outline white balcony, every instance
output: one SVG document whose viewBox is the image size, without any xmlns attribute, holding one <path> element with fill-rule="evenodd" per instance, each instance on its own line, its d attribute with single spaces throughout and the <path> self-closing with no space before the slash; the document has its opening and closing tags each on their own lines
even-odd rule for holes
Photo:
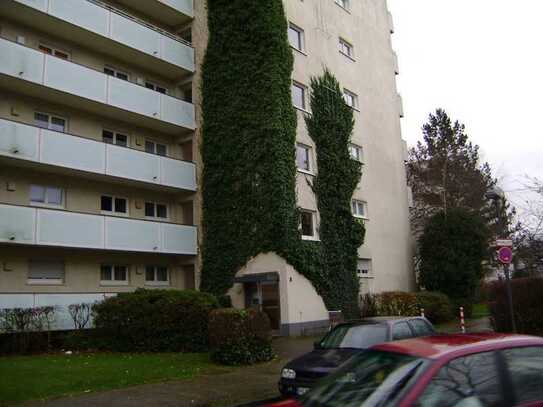
<svg viewBox="0 0 543 407">
<path fill-rule="evenodd" d="M 404 118 L 404 108 L 403 99 L 401 95 L 399 94 L 397 94 L 397 102 L 399 113 L 400 118 Z"/>
<path fill-rule="evenodd" d="M 191 191 L 196 191 L 196 169 L 194 163 L 151 154 L 141 151 L 109 144 L 89 139 L 36 127 L 0 118 L 0 156 L 9 157 L 39 164 L 43 164 L 124 179 L 142 182 L 165 187 Z"/>
<path fill-rule="evenodd" d="M 124 4 L 129 7 L 142 13 L 151 16 L 155 19 L 164 23 L 170 26 L 175 26 L 187 23 L 191 19 L 194 17 L 194 7 L 193 0 L 116 0 L 120 3 Z"/>
<path fill-rule="evenodd" d="M 0 8 L 2 14 L 33 26 L 38 26 L 53 35 L 74 40 L 78 43 L 132 64 L 139 64 L 160 74 L 172 78 L 179 78 L 195 71 L 194 50 L 189 44 L 169 33 L 148 23 L 96 0 L 2 0 L 6 6 Z M 156 0 L 145 0 L 149 3 L 161 3 Z M 174 1 L 171 3 L 186 3 L 186 1 Z"/>
<path fill-rule="evenodd" d="M 62 102 L 77 107 L 111 117 L 128 121 L 137 120 L 141 125 L 172 133 L 195 129 L 195 118 L 194 105 L 172 97 L 71 62 L 41 52 L 4 39 L 0 39 L 0 85 L 16 91 L 59 103 L 59 94 L 63 95 Z"/>
<path fill-rule="evenodd" d="M 0 243 L 6 243 L 45 246 L 50 246 L 153 253 L 197 255 L 197 234 L 196 227 L 165 223 L 97 215 L 86 214 L 66 211 L 0 204 Z"/>
</svg>

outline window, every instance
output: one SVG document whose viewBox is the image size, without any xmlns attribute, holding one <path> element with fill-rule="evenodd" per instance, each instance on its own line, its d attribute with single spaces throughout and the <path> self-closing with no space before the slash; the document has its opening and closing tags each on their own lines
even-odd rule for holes
<svg viewBox="0 0 543 407">
<path fill-rule="evenodd" d="M 509 349 L 502 352 L 504 356 L 508 367 L 513 384 L 517 404 L 529 403 L 531 402 L 543 400 L 543 347 L 524 347 L 526 348 Z"/>
<path fill-rule="evenodd" d="M 504 404 L 502 396 L 498 370 L 495 361 L 495 355 L 492 351 L 455 359 L 443 367 L 431 381 L 418 401 L 416 405 L 420 407 L 453 407 L 463 401 L 473 401 L 469 405 L 499 406 Z"/>
<path fill-rule="evenodd" d="M 302 171 L 311 172 L 312 170 L 311 160 L 312 158 L 312 148 L 308 146 L 301 144 L 297 144 L 296 148 L 296 152 L 297 168 Z"/>
<path fill-rule="evenodd" d="M 159 266 L 146 266 L 145 271 L 145 280 L 146 284 L 151 285 L 169 285 L 169 273 L 167 267 Z"/>
<path fill-rule="evenodd" d="M 350 10 L 350 0 L 335 0 L 335 3 L 339 5 L 343 8 L 347 10 Z"/>
<path fill-rule="evenodd" d="M 43 128 L 55 131 L 62 132 L 66 132 L 66 119 L 61 117 L 39 112 L 34 112 L 34 121 L 37 126 Z"/>
<path fill-rule="evenodd" d="M 301 210 L 301 231 L 302 237 L 309 238 L 315 238 L 315 213 L 311 211 L 307 211 Z"/>
<path fill-rule="evenodd" d="M 352 108 L 354 109 L 358 109 L 358 96 L 355 94 L 351 92 L 346 89 L 344 89 L 343 96 L 346 104 Z"/>
<path fill-rule="evenodd" d="M 163 94 L 167 94 L 168 93 L 166 88 L 156 84 L 152 82 L 146 81 L 145 83 L 145 87 L 147 88 Z"/>
<path fill-rule="evenodd" d="M 167 206 L 168 205 L 151 202 L 145 202 L 145 216 L 148 217 L 166 219 L 168 218 L 168 211 Z"/>
<path fill-rule="evenodd" d="M 59 260 L 30 260 L 28 264 L 28 284 L 49 284 L 56 285 L 64 283 L 65 271 L 65 266 L 63 261 Z"/>
<path fill-rule="evenodd" d="M 352 44 L 341 38 L 339 38 L 339 52 L 344 55 L 352 59 L 354 59 L 354 48 Z"/>
<path fill-rule="evenodd" d="M 108 66 L 104 67 L 104 73 L 110 76 L 113 76 L 120 79 L 127 81 L 129 80 L 129 74 L 126 72 L 117 69 L 112 67 L 106 67 Z"/>
<path fill-rule="evenodd" d="M 358 277 L 370 277 L 372 274 L 372 263 L 371 259 L 358 259 L 357 264 L 357 273 Z"/>
<path fill-rule="evenodd" d="M 62 207 L 63 205 L 63 189 L 57 187 L 53 187 L 38 185 L 30 185 L 30 202 L 33 204 L 38 204 L 51 206 Z"/>
<path fill-rule="evenodd" d="M 430 324 L 425 321 L 421 319 L 414 319 L 409 321 L 409 323 L 412 329 L 415 334 L 415 336 L 426 336 L 434 334 L 435 332 Z"/>
<path fill-rule="evenodd" d="M 128 145 L 128 137 L 127 135 L 112 131 L 107 130 L 103 130 L 102 135 L 103 142 L 110 144 L 114 144 L 120 146 L 127 147 Z"/>
<path fill-rule="evenodd" d="M 112 196 L 103 195 L 101 198 L 101 211 L 106 212 L 111 212 L 117 214 L 123 214 L 127 216 L 128 212 L 127 198 L 121 198 Z"/>
<path fill-rule="evenodd" d="M 367 219 L 367 202 L 362 201 L 353 199 L 352 202 L 352 213 L 354 217 L 360 218 Z"/>
<path fill-rule="evenodd" d="M 396 323 L 393 327 L 393 340 L 397 340 L 406 339 L 413 337 L 413 334 L 407 322 L 398 322 L 400 323 Z"/>
<path fill-rule="evenodd" d="M 305 98 L 306 88 L 302 85 L 297 83 L 293 83 L 291 88 L 292 98 L 292 102 L 295 107 L 305 110 L 306 108 L 306 96 Z"/>
<path fill-rule="evenodd" d="M 40 51 L 47 54 L 55 56 L 62 59 L 69 60 L 70 58 L 70 53 L 66 51 L 60 50 L 54 47 L 40 43 L 38 47 Z"/>
<path fill-rule="evenodd" d="M 162 156 L 166 156 L 167 154 L 167 146 L 164 144 L 159 143 L 152 141 L 146 140 L 145 143 L 145 151 L 149 153 L 158 155 Z"/>
<path fill-rule="evenodd" d="M 125 265 L 102 265 L 100 272 L 100 280 L 102 285 L 128 285 L 128 267 Z"/>
<path fill-rule="evenodd" d="M 363 161 L 363 151 L 362 147 L 354 144 L 350 144 L 349 148 L 350 154 L 353 159 L 362 163 Z"/>
<path fill-rule="evenodd" d="M 288 34 L 289 42 L 292 47 L 298 50 L 303 52 L 305 48 L 305 44 L 304 31 L 300 28 L 291 23 L 289 23 Z"/>
</svg>

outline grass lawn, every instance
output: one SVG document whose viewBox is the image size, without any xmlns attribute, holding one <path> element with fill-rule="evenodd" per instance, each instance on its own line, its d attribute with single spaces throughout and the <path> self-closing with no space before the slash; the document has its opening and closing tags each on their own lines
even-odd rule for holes
<svg viewBox="0 0 543 407">
<path fill-rule="evenodd" d="M 131 354 L 97 353 L 66 355 L 62 354 L 12 357 L 0 357 L 0 405 L 34 399 L 52 398 L 80 393 L 106 390 L 153 382 L 159 382 L 176 379 L 190 379 L 201 373 L 221 370 L 228 371 L 212 364 L 208 354 Z"/>
<path fill-rule="evenodd" d="M 485 303 L 481 303 L 479 304 L 474 304 L 472 314 L 472 318 L 476 319 L 477 318 L 482 318 L 490 316 L 489 306 Z"/>
</svg>

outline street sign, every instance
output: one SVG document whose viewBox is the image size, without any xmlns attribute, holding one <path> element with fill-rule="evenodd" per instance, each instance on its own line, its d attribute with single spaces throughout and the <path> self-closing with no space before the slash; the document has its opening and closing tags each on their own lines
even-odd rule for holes
<svg viewBox="0 0 543 407">
<path fill-rule="evenodd" d="M 513 241 L 509 239 L 497 239 L 495 245 L 497 247 L 512 247 L 513 245 Z"/>
<path fill-rule="evenodd" d="M 509 264 L 512 262 L 513 258 L 513 252 L 511 248 L 512 247 L 501 247 L 498 252 L 498 258 L 501 263 L 505 264 Z"/>
</svg>

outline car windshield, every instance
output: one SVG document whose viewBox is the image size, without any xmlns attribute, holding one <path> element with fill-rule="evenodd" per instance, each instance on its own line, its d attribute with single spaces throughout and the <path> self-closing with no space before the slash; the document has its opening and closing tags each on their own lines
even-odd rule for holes
<svg viewBox="0 0 543 407">
<path fill-rule="evenodd" d="M 428 360 L 401 354 L 372 350 L 370 350 L 356 356 L 342 368 L 322 381 L 300 400 L 300 404 L 305 407 L 382 407 L 392 405 L 394 401 L 400 398 L 402 394 L 416 382 L 417 378 L 426 368 L 430 364 Z"/>
<path fill-rule="evenodd" d="M 340 325 L 327 334 L 321 341 L 319 345 L 322 349 L 345 348 L 365 349 L 387 340 L 387 326 L 383 324 L 369 324 L 356 326 L 344 325 Z"/>
</svg>

